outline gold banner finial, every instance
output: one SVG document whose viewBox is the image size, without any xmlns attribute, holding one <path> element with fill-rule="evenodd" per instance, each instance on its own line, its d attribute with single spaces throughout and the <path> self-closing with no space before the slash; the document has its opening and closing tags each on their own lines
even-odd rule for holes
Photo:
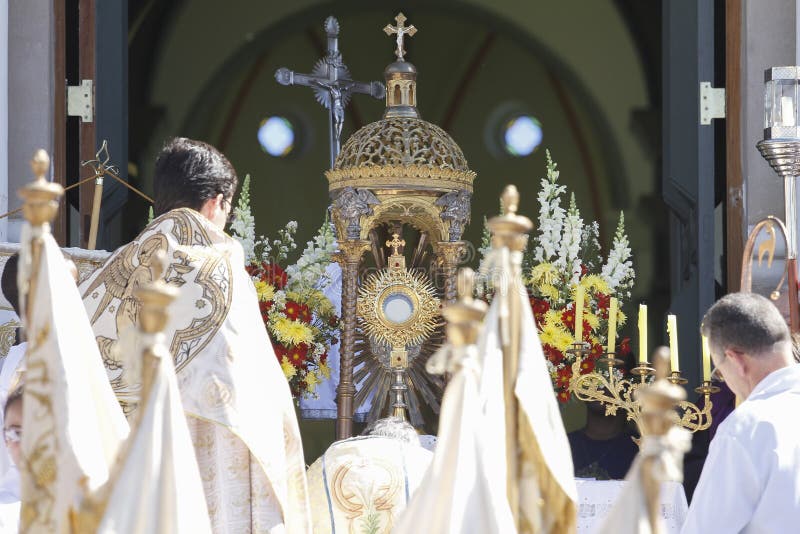
<svg viewBox="0 0 800 534">
<path fill-rule="evenodd" d="M 46 180 L 46 175 L 49 169 L 50 163 L 50 157 L 44 149 L 38 149 L 34 154 L 30 162 L 33 173 L 36 180 Z"/>
<path fill-rule="evenodd" d="M 519 192 L 515 185 L 511 184 L 504 189 L 501 198 L 504 215 L 516 215 L 518 209 L 520 197 Z"/>
<path fill-rule="evenodd" d="M 404 61 L 405 50 L 404 47 L 404 35 L 413 36 L 417 31 L 414 25 L 405 27 L 405 22 L 407 19 L 401 11 L 395 18 L 397 25 L 392 27 L 391 23 L 384 27 L 383 31 L 388 35 L 397 34 L 396 41 L 397 47 L 395 51 L 398 61 Z"/>
<path fill-rule="evenodd" d="M 58 184 L 47 181 L 46 176 L 49 170 L 50 158 L 45 150 L 38 149 L 31 160 L 31 168 L 35 177 L 33 181 L 19 190 L 18 194 L 24 200 L 23 213 L 26 220 L 34 227 L 38 227 L 50 222 L 56 215 L 58 208 L 58 199 L 63 195 L 63 188 Z"/>
</svg>

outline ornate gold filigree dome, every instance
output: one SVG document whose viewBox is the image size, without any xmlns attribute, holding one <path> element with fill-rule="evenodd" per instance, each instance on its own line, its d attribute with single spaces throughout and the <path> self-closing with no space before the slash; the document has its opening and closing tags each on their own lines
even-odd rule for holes
<svg viewBox="0 0 800 534">
<path fill-rule="evenodd" d="M 414 116 L 391 116 L 364 126 L 348 139 L 337 158 L 333 169 L 326 172 L 331 192 L 345 187 L 394 188 L 427 188 L 447 191 L 466 190 L 472 193 L 472 186 L 476 173 L 470 170 L 463 152 L 447 132 L 433 124 Z"/>
<path fill-rule="evenodd" d="M 403 59 L 404 50 L 400 39 L 396 53 L 398 60 L 388 65 L 384 72 L 386 83 L 386 108 L 382 119 L 362 127 L 346 141 L 335 161 L 334 168 L 326 172 L 331 193 L 347 187 L 377 189 L 456 191 L 472 192 L 475 173 L 470 170 L 462 151 L 449 134 L 439 127 L 421 119 L 417 107 L 416 67 Z M 399 28 L 387 27 L 384 31 L 404 34 L 413 35 L 417 30 L 401 25 L 406 20 L 402 13 L 398 17 Z"/>
</svg>

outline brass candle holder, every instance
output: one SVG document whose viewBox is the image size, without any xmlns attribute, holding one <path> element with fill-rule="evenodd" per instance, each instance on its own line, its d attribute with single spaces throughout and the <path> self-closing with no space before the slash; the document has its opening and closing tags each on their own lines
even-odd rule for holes
<svg viewBox="0 0 800 534">
<path fill-rule="evenodd" d="M 622 362 L 616 357 L 616 353 L 608 353 L 596 362 L 607 369 L 607 376 L 597 370 L 581 375 L 581 367 L 585 356 L 588 351 L 584 343 L 575 343 L 565 352 L 575 355 L 569 387 L 570 392 L 579 400 L 586 402 L 599 402 L 605 406 L 607 415 L 615 415 L 620 409 L 625 410 L 628 420 L 633 421 L 642 435 L 644 431 L 644 425 L 641 402 L 635 395 L 636 391 L 648 384 L 650 376 L 654 375 L 655 369 L 644 362 L 632 370 L 632 378 L 619 378 L 614 371 Z M 713 406 L 709 396 L 720 389 L 707 381 L 694 390 L 703 395 L 704 403 L 703 408 L 689 401 L 681 400 L 675 404 L 674 420 L 675 424 L 690 431 L 695 432 L 709 428 L 712 421 L 711 410 Z M 682 385 L 688 382 L 679 372 L 674 371 L 665 378 L 674 385 Z M 667 349 L 662 347 L 655 350 L 656 355 Z"/>
</svg>

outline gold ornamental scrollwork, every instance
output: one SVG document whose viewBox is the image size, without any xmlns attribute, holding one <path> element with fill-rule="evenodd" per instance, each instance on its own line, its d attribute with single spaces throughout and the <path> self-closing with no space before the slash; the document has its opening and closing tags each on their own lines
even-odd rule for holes
<svg viewBox="0 0 800 534">
<path fill-rule="evenodd" d="M 359 291 L 358 308 L 358 315 L 368 336 L 379 342 L 394 347 L 404 348 L 422 343 L 435 331 L 440 313 L 440 306 L 433 287 L 423 274 L 410 272 L 404 269 L 397 270 L 384 270 L 370 276 Z M 384 306 L 388 298 L 398 295 L 407 298 L 411 304 L 412 312 L 404 322 L 395 322 L 386 316 Z"/>
</svg>

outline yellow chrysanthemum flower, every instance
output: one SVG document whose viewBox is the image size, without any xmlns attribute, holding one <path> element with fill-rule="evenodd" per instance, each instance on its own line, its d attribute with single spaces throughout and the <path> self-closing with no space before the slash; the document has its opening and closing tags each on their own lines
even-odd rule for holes
<svg viewBox="0 0 800 534">
<path fill-rule="evenodd" d="M 558 288 L 553 285 L 549 284 L 541 284 L 538 288 L 541 295 L 545 298 L 552 301 L 557 301 L 559 297 L 559 292 Z"/>
<path fill-rule="evenodd" d="M 273 326 L 278 341 L 284 344 L 294 346 L 302 343 L 311 344 L 313 340 L 313 333 L 309 326 L 297 320 L 290 320 L 284 317 L 276 319 Z"/>
<path fill-rule="evenodd" d="M 330 369 L 325 363 L 320 363 L 319 368 L 319 370 L 322 375 L 325 379 L 330 379 L 331 370 Z"/>
<path fill-rule="evenodd" d="M 617 326 L 620 327 L 624 326 L 626 322 L 627 318 L 626 314 L 625 314 L 620 310 L 618 310 L 617 315 Z"/>
<path fill-rule="evenodd" d="M 554 264 L 547 262 L 546 262 L 535 265 L 531 270 L 531 274 L 529 280 L 531 284 L 535 286 L 546 285 L 552 285 L 556 282 L 558 275 L 558 270 Z"/>
<path fill-rule="evenodd" d="M 545 313 L 544 318 L 544 323 L 547 325 L 562 326 L 561 315 L 561 310 L 550 309 Z"/>
<path fill-rule="evenodd" d="M 263 281 L 259 280 L 254 283 L 258 298 L 259 301 L 266 302 L 273 300 L 274 296 L 275 290 L 274 286 Z"/>
<path fill-rule="evenodd" d="M 581 279 L 580 284 L 582 286 L 587 290 L 596 293 L 598 292 L 601 293 L 607 294 L 611 291 L 607 283 L 600 275 L 590 274 Z"/>
<path fill-rule="evenodd" d="M 296 368 L 291 364 L 286 356 L 284 356 L 281 361 L 281 367 L 284 374 L 287 379 L 290 379 L 294 377 L 296 373 Z"/>
<path fill-rule="evenodd" d="M 597 329 L 599 326 L 599 317 L 591 312 L 584 311 L 583 319 L 586 321 L 593 330 Z"/>
<path fill-rule="evenodd" d="M 570 333 L 564 330 L 560 329 L 556 333 L 554 340 L 553 346 L 561 352 L 565 352 L 569 348 L 570 348 L 574 341 L 574 336 Z"/>
<path fill-rule="evenodd" d="M 321 381 L 315 372 L 308 372 L 305 377 L 306 386 L 306 390 L 310 393 L 314 393 L 315 391 L 316 385 L 321 383 Z"/>
</svg>

